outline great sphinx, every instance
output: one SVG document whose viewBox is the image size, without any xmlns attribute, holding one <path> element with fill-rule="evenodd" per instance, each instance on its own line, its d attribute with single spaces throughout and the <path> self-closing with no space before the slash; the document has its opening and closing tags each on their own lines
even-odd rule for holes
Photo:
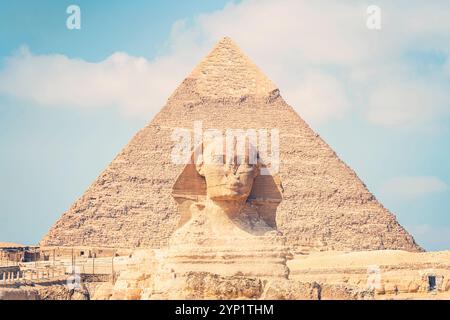
<svg viewBox="0 0 450 320">
<path fill-rule="evenodd" d="M 254 146 L 246 140 L 244 153 L 239 154 L 234 141 L 232 155 L 215 140 L 211 139 L 203 141 L 192 154 L 190 163 L 186 165 L 174 185 L 172 194 L 178 205 L 180 220 L 178 228 L 170 238 L 167 252 L 163 260 L 164 269 L 179 277 L 189 272 L 210 272 L 226 276 L 238 275 L 265 278 L 287 278 L 289 273 L 286 263 L 287 250 L 285 244 L 285 238 L 276 227 L 276 209 L 282 198 L 282 187 L 278 175 L 262 175 L 261 171 L 263 164 Z"/>
</svg>

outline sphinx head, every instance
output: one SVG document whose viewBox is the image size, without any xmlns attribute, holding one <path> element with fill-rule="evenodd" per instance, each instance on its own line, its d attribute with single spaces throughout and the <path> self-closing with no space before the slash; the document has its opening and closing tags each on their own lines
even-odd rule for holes
<svg viewBox="0 0 450 320">
<path fill-rule="evenodd" d="M 244 152 L 239 153 L 235 143 L 232 151 L 232 155 L 228 157 L 225 151 L 221 146 L 219 147 L 212 141 L 203 142 L 202 160 L 196 163 L 196 169 L 199 174 L 205 178 L 207 195 L 209 199 L 216 201 L 246 201 L 252 190 L 253 184 L 255 179 L 259 173 L 259 166 L 253 161 L 251 145 L 246 144 Z"/>
</svg>

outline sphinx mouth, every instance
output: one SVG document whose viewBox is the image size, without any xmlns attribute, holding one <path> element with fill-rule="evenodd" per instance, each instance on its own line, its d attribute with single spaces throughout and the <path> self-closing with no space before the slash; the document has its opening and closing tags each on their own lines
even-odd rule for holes
<svg viewBox="0 0 450 320">
<path fill-rule="evenodd" d="M 242 186 L 243 185 L 239 182 L 235 182 L 231 184 L 228 186 L 232 189 L 240 189 Z"/>
</svg>

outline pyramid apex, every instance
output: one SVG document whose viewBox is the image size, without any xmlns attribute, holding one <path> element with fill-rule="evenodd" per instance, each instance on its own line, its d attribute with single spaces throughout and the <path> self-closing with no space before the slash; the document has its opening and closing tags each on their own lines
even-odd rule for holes
<svg viewBox="0 0 450 320">
<path fill-rule="evenodd" d="M 227 36 L 222 37 L 220 40 L 219 40 L 217 44 L 231 44 L 235 46 L 236 46 L 235 42 L 233 41 L 231 37 Z"/>
<path fill-rule="evenodd" d="M 194 90 L 201 96 L 215 98 L 251 96 L 268 96 L 277 88 L 248 57 L 244 54 L 233 40 L 229 37 L 225 36 L 218 41 L 211 51 L 197 66 L 192 72 L 188 78 L 194 79 L 195 86 Z"/>
</svg>

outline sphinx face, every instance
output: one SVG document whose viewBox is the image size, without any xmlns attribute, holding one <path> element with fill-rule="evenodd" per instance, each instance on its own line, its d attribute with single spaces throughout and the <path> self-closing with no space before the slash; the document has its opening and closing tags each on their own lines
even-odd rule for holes
<svg viewBox="0 0 450 320">
<path fill-rule="evenodd" d="M 240 163 L 237 163 L 236 159 L 231 163 L 226 163 L 224 154 L 215 154 L 210 148 L 206 147 L 203 153 L 203 163 L 197 167 L 197 171 L 203 176 L 205 177 L 207 188 L 207 194 L 209 198 L 213 200 L 232 201 L 244 201 L 247 199 L 251 192 L 254 180 L 258 172 L 257 165 L 249 164 L 248 157 Z"/>
</svg>

